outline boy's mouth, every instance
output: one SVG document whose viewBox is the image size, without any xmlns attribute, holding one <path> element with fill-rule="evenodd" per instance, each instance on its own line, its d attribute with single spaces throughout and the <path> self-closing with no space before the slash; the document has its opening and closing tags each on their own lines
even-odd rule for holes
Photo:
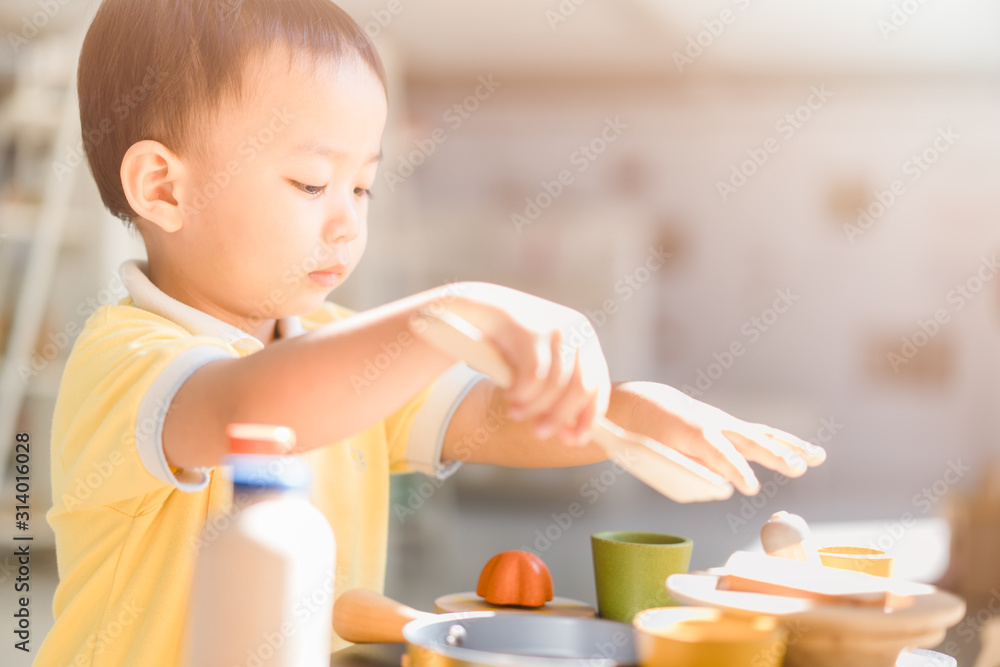
<svg viewBox="0 0 1000 667">
<path fill-rule="evenodd" d="M 309 273 L 309 277 L 315 282 L 323 286 L 328 287 L 336 285 L 341 279 L 343 275 L 346 271 L 347 267 L 343 265 L 338 265 L 322 270 Z"/>
</svg>

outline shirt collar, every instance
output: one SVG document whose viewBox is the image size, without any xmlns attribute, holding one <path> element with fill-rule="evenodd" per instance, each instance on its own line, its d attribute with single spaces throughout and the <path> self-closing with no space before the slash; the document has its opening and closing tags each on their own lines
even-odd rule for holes
<svg viewBox="0 0 1000 667">
<path fill-rule="evenodd" d="M 164 293 L 149 280 L 148 273 L 148 262 L 143 260 L 130 260 L 123 263 L 120 269 L 121 280 L 136 306 L 165 318 L 180 325 L 194 335 L 204 335 L 218 338 L 239 349 L 260 350 L 265 346 L 259 339 L 244 331 L 179 301 Z M 305 333 L 298 316 L 277 319 L 277 336 L 282 339 L 292 337 Z"/>
</svg>

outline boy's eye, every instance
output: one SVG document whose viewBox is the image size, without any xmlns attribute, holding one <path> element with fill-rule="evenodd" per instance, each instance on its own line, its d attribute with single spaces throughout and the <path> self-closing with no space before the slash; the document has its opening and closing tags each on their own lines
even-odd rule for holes
<svg viewBox="0 0 1000 667">
<path fill-rule="evenodd" d="M 321 194 L 326 190 L 326 186 L 314 186 L 305 184 L 295 181 L 290 181 L 295 187 L 310 195 L 314 195 L 313 196 Z"/>
<path fill-rule="evenodd" d="M 354 195 L 360 198 L 364 197 L 365 198 L 372 199 L 373 197 L 371 190 L 359 187 L 354 190 Z"/>
</svg>

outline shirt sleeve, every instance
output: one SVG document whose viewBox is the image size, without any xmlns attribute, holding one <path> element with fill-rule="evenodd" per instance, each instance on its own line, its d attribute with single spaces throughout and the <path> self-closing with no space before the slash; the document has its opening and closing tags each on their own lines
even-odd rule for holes
<svg viewBox="0 0 1000 667">
<path fill-rule="evenodd" d="M 62 493 L 81 506 L 107 505 L 173 487 L 188 491 L 202 489 L 208 482 L 208 469 L 181 470 L 168 466 L 162 448 L 162 428 L 170 403 L 183 382 L 197 369 L 214 360 L 239 356 L 235 349 L 210 336 L 194 336 L 166 320 L 133 308 L 117 306 L 95 312 L 96 323 L 81 334 L 66 366 L 57 401 L 52 440 L 56 479 L 62 477 Z"/>
<path fill-rule="evenodd" d="M 486 377 L 462 364 L 457 364 L 444 373 L 437 381 L 412 399 L 385 422 L 390 459 L 390 468 L 393 473 L 420 472 L 443 479 L 454 473 L 461 464 L 457 461 L 442 461 L 441 456 L 446 430 L 455 411 L 475 384 Z"/>
<path fill-rule="evenodd" d="M 159 480 L 184 491 L 197 491 L 208 485 L 210 468 L 199 468 L 184 469 L 170 466 L 166 460 L 162 439 L 162 434 L 166 415 L 173 399 L 183 383 L 197 370 L 209 362 L 232 357 L 222 349 L 208 344 L 186 349 L 170 361 L 157 375 L 142 398 L 136 419 L 135 438 L 136 451 L 146 471 Z"/>
</svg>

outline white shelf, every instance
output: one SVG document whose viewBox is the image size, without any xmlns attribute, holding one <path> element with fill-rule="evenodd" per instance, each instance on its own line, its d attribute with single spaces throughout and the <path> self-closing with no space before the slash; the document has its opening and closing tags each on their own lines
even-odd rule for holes
<svg viewBox="0 0 1000 667">
<path fill-rule="evenodd" d="M 0 242 L 31 243 L 34 239 L 35 230 L 41 210 L 41 204 L 34 202 L 0 202 Z M 94 211 L 89 208 L 71 210 L 67 226 L 68 233 L 63 235 L 60 241 L 61 246 L 75 246 L 83 244 L 84 240 L 77 230 L 82 226 L 78 223 L 86 222 L 85 216 L 94 216 Z"/>
</svg>

